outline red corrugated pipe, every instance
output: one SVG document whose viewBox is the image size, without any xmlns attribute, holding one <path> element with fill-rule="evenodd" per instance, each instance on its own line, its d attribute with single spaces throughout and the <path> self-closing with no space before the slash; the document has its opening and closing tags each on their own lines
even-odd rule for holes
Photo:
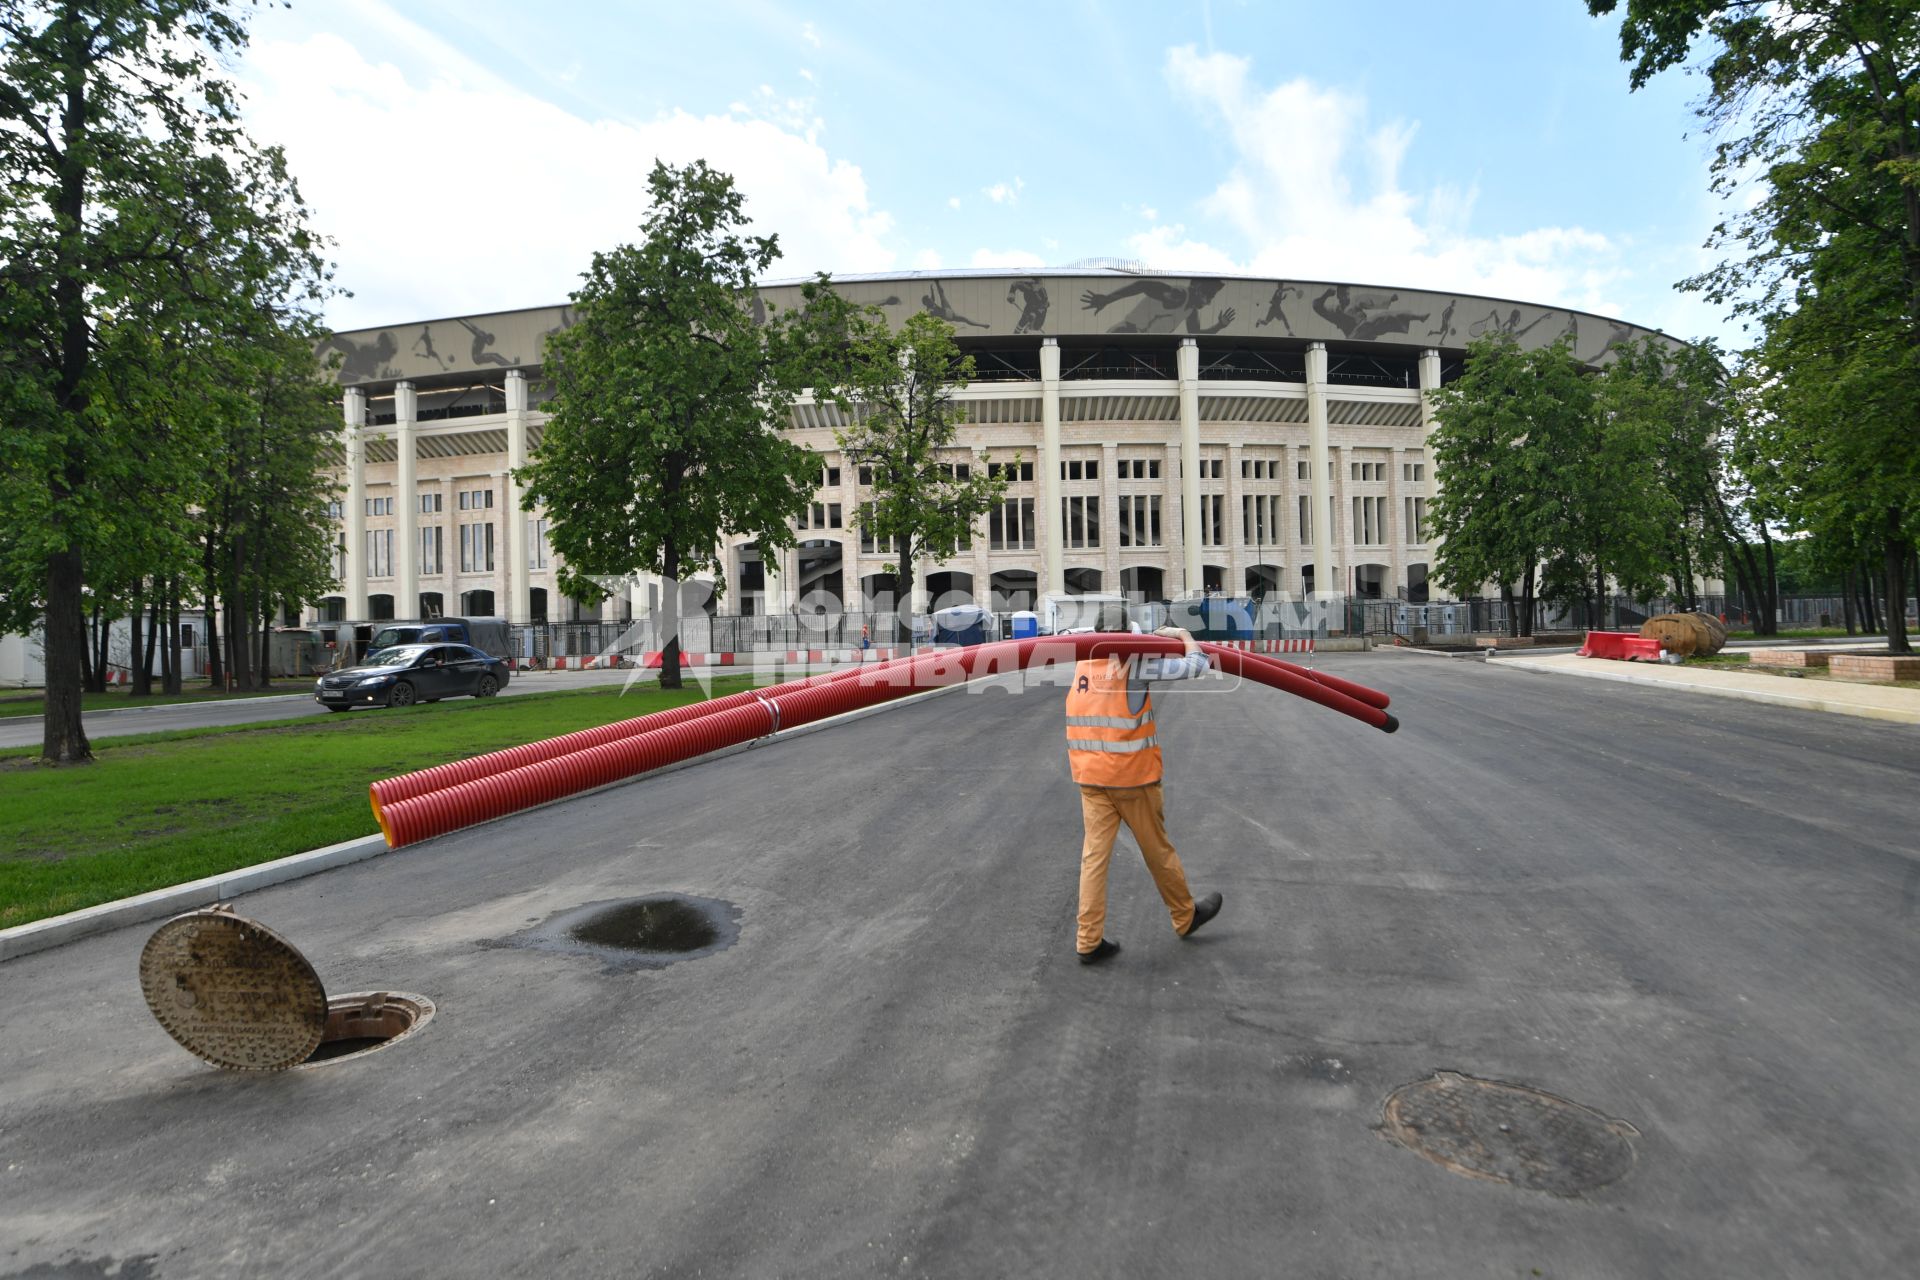
<svg viewBox="0 0 1920 1280">
<path fill-rule="evenodd" d="M 391 780 L 372 788 L 373 809 L 390 846 L 395 848 L 775 733 L 924 690 L 1041 665 L 1070 663 L 1087 657 L 1173 654 L 1183 648 L 1177 640 L 1158 637 L 1089 633 L 947 649 L 788 683 L 562 737 Z M 1203 643 L 1201 647 L 1223 671 L 1303 697 L 1392 733 L 1399 725 L 1384 709 L 1385 696 L 1343 680 L 1338 683 L 1258 654 Z M 439 785 L 419 790 L 430 774 Z"/>
</svg>

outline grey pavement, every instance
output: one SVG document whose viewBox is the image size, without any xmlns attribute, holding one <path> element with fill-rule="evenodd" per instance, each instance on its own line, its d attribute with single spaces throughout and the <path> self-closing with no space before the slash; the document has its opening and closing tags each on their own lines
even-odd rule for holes
<svg viewBox="0 0 1920 1280">
<path fill-rule="evenodd" d="M 1171 828 L 1196 890 L 1223 890 L 1226 910 L 1191 941 L 1176 938 L 1131 846 L 1116 855 L 1108 933 L 1126 948 L 1107 966 L 1080 967 L 1071 956 L 1079 820 L 1062 753 L 1059 694 L 968 692 L 609 791 L 241 898 L 237 908 L 294 939 L 334 990 L 395 989 L 429 995 L 440 1013 L 419 1035 L 366 1058 L 265 1078 L 216 1073 L 177 1049 L 145 1012 L 134 975 L 144 927 L 0 964 L 0 1274 L 595 1276 L 1814 1276 L 1914 1273 L 1920 1261 L 1920 1117 L 1911 1105 L 1920 1052 L 1913 791 L 1920 730 L 1604 682 L 1520 678 L 1483 664 L 1360 654 L 1315 664 L 1392 692 L 1404 728 L 1391 737 L 1265 689 L 1187 689 L 1161 698 Z M 1570 1199 L 1457 1176 L 1377 1133 L 1387 1094 L 1440 1068 L 1539 1087 L 1634 1125 L 1635 1166 L 1621 1181 Z M 582 903 L 665 890 L 727 900 L 742 911 L 734 947 L 654 971 L 611 972 L 583 957 L 488 945 Z"/>
<path fill-rule="evenodd" d="M 332 715 L 313 699 L 310 683 L 285 682 L 288 694 L 193 703 L 140 706 L 87 713 L 82 720 L 91 739 Z M 501 691 L 500 697 L 623 683 L 634 673 L 630 670 L 547 671 L 516 674 Z M 0 748 L 36 745 L 42 741 L 42 722 L 39 716 L 0 718 Z M 797 665 L 778 668 L 787 677 L 833 668 L 825 664 L 809 668 Z M 715 668 L 711 669 L 716 676 L 749 672 L 755 668 Z M 641 684 L 650 685 L 657 681 L 657 673 L 640 673 Z M 376 708 L 356 711 L 352 715 L 379 714 Z M 683 672 L 688 685 L 693 684 L 693 668 Z"/>
</svg>

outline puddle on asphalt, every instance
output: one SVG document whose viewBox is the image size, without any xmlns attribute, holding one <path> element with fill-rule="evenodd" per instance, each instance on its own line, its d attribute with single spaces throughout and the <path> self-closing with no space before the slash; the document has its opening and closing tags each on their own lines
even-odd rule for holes
<svg viewBox="0 0 1920 1280">
<path fill-rule="evenodd" d="M 700 958 L 726 949 L 737 941 L 742 910 L 730 902 L 681 894 L 655 894 L 637 898 L 597 901 L 556 913 L 533 927 L 504 938 L 485 940 L 481 945 L 491 947 L 516 947 L 558 954 L 585 956 L 602 962 L 607 973 L 658 968 L 681 961 Z"/>
</svg>

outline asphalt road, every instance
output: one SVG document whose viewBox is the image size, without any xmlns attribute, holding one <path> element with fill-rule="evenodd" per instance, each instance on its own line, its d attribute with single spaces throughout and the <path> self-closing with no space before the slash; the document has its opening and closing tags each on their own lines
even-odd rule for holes
<svg viewBox="0 0 1920 1280">
<path fill-rule="evenodd" d="M 1191 941 L 1176 938 L 1131 846 L 1117 854 L 1108 933 L 1126 948 L 1108 966 L 1082 968 L 1071 955 L 1079 828 L 1054 694 L 961 693 L 571 802 L 241 899 L 239 909 L 292 937 L 334 990 L 395 989 L 430 995 L 440 1014 L 416 1037 L 361 1060 L 257 1079 L 207 1070 L 174 1046 L 145 1012 L 134 978 L 144 927 L 0 965 L 0 1276 L 510 1275 L 623 1276 L 1809 1276 L 1914 1274 L 1920 1267 L 1920 1074 L 1914 801 L 1920 730 L 1404 654 L 1318 663 L 1391 692 L 1404 729 L 1390 737 L 1268 690 L 1190 689 L 1161 699 L 1171 830 L 1197 890 L 1223 890 L 1226 910 Z M 1634 1125 L 1634 1168 L 1616 1183 L 1571 1199 L 1456 1175 L 1377 1133 L 1387 1094 L 1440 1068 L 1536 1086 Z M 727 900 L 742 912 L 734 947 L 655 971 L 615 972 L 582 957 L 487 945 L 582 903 L 664 890 Z"/>
<path fill-rule="evenodd" d="M 216 726 L 249 724 L 328 715 L 327 709 L 313 700 L 311 682 L 283 681 L 290 694 L 203 702 L 141 706 L 87 713 L 82 720 L 90 740 Z M 516 673 L 499 696 L 511 696 L 625 682 L 633 672 L 625 670 Z M 37 716 L 0 718 L 0 748 L 36 745 L 43 740 L 42 719 Z M 355 711 L 353 715 L 378 714 L 378 708 Z M 694 674 L 689 669 L 683 676 L 690 685 Z M 642 676 L 649 683 L 658 677 Z"/>
</svg>

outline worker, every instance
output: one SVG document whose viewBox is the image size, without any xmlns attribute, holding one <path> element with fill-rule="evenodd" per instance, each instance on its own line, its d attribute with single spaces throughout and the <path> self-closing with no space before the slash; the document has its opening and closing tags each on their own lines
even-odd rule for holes
<svg viewBox="0 0 1920 1280">
<path fill-rule="evenodd" d="M 1154 634 L 1183 641 L 1183 657 L 1098 657 L 1077 662 L 1066 704 L 1066 734 L 1071 772 L 1081 794 L 1084 828 L 1076 949 L 1082 965 L 1103 962 L 1121 949 L 1104 935 L 1108 872 L 1118 827 L 1123 821 L 1134 835 L 1179 936 L 1188 937 L 1220 911 L 1223 896 L 1215 892 L 1196 902 L 1190 891 L 1180 859 L 1165 833 L 1161 761 L 1149 681 L 1197 678 L 1208 671 L 1208 659 L 1186 630 L 1168 625 Z M 1103 605 L 1098 630 L 1125 634 L 1129 628 L 1124 604 Z"/>
</svg>

